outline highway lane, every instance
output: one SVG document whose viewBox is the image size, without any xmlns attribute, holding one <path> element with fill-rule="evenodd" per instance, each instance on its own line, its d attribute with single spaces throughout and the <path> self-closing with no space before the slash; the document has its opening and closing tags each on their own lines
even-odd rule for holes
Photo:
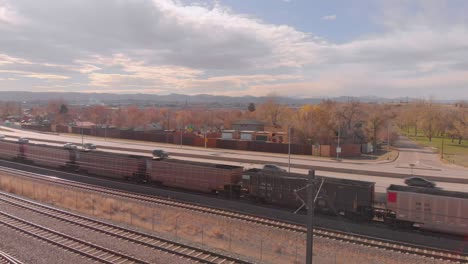
<svg viewBox="0 0 468 264">
<path fill-rule="evenodd" d="M 397 143 L 400 154 L 397 160 L 392 162 L 356 161 L 352 160 L 338 161 L 313 157 L 296 155 L 292 155 L 291 160 L 292 166 L 297 165 L 305 166 L 309 167 L 318 166 L 347 169 L 374 171 L 377 176 L 379 172 L 387 172 L 407 174 L 415 174 L 427 176 L 436 176 L 468 179 L 468 169 L 462 167 L 441 163 L 436 154 L 429 149 L 419 147 L 410 142 L 406 138 L 401 138 Z M 85 136 L 84 142 L 91 142 L 99 146 L 106 147 L 116 147 L 142 151 L 148 151 L 149 154 L 153 149 L 158 148 L 168 151 L 173 156 L 180 154 L 187 154 L 196 155 L 202 158 L 209 159 L 214 157 L 218 158 L 233 159 L 243 159 L 246 161 L 254 160 L 265 163 L 287 163 L 288 159 L 287 155 L 279 154 L 253 152 L 217 149 L 208 149 L 168 144 L 112 139 L 106 140 L 102 138 L 90 137 Z M 76 144 L 81 144 L 82 138 L 75 135 L 64 134 L 56 135 L 6 128 L 12 131 L 1 131 L 2 134 L 47 140 L 54 140 L 66 142 L 72 142 Z"/>
<path fill-rule="evenodd" d="M 341 178 L 374 182 L 376 183 L 375 189 L 376 193 L 385 193 L 388 186 L 392 184 L 404 185 L 404 180 L 399 178 L 383 177 L 374 176 L 359 174 L 341 173 L 335 172 L 319 171 L 317 175 L 337 178 Z M 437 187 L 447 190 L 465 192 L 468 190 L 468 184 L 451 183 L 443 182 L 437 182 Z M 261 168 L 263 165 L 250 162 L 242 162 L 224 161 L 221 163 L 225 164 L 239 166 L 243 167 L 247 169 L 252 168 Z M 194 158 L 179 156 L 175 153 L 170 157 L 178 159 L 202 162 L 214 162 L 219 163 L 219 161 L 212 161 L 205 158 Z M 140 155 L 150 157 L 152 156 L 149 150 L 146 154 L 129 150 L 125 151 L 121 150 L 105 150 L 117 153 L 135 155 Z M 291 172 L 303 174 L 308 174 L 308 169 L 291 168 Z M 42 143 L 44 142 L 38 141 L 30 140 L 31 143 Z M 48 143 L 48 145 L 63 146 L 60 144 Z M 287 170 L 287 167 L 282 167 Z"/>
</svg>

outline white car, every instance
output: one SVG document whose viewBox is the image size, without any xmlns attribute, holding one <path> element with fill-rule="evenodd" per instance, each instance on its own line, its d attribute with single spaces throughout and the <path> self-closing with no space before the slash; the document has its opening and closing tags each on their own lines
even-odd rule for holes
<svg viewBox="0 0 468 264">
<path fill-rule="evenodd" d="M 6 136 L 2 134 L 0 134 L 0 140 L 5 140 Z"/>
<path fill-rule="evenodd" d="M 18 142 L 21 143 L 29 143 L 29 139 L 25 138 L 18 138 Z"/>
</svg>

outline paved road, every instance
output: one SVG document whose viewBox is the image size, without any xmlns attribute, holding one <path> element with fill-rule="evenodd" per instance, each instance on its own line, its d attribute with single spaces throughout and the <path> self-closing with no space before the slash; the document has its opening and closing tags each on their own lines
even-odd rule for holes
<svg viewBox="0 0 468 264">
<path fill-rule="evenodd" d="M 306 156 L 292 155 L 291 162 L 292 166 L 297 165 L 304 165 L 308 167 L 319 166 L 348 169 L 375 171 L 376 172 L 390 172 L 407 174 L 411 174 L 468 179 L 468 169 L 462 167 L 444 164 L 439 160 L 438 155 L 434 153 L 428 148 L 421 148 L 402 136 L 397 142 L 395 146 L 401 152 L 396 161 L 390 162 L 360 161 L 339 161 L 320 159 Z M 218 157 L 238 159 L 241 158 L 246 161 L 236 162 L 221 161 L 223 163 L 239 165 L 247 168 L 261 166 L 248 161 L 255 160 L 270 163 L 281 163 L 288 162 L 288 155 L 280 154 L 264 153 L 240 151 L 217 149 L 207 149 L 183 146 L 183 147 L 167 144 L 132 141 L 115 139 L 107 140 L 102 138 L 88 137 L 85 136 L 84 142 L 92 142 L 100 146 L 129 148 L 129 151 L 119 151 L 125 153 L 132 153 L 130 149 L 148 151 L 149 156 L 153 148 L 160 148 L 170 152 L 172 156 L 176 157 L 182 153 L 186 154 L 203 155 L 198 158 L 189 158 L 193 160 L 206 161 L 213 157 Z M 75 135 L 63 134 L 58 135 L 48 134 L 6 128 L 12 132 L 2 131 L 0 133 L 7 135 L 27 137 L 31 139 L 35 138 L 39 139 L 63 141 L 81 144 L 82 138 Z M 320 175 L 373 181 L 377 182 L 377 191 L 382 193 L 389 184 L 402 184 L 402 180 L 388 177 L 377 177 L 366 175 L 324 172 L 319 172 Z M 439 187 L 460 191 L 468 191 L 468 185 L 452 183 L 438 183 Z M 306 173 L 308 170 L 292 168 L 292 172 Z"/>
</svg>

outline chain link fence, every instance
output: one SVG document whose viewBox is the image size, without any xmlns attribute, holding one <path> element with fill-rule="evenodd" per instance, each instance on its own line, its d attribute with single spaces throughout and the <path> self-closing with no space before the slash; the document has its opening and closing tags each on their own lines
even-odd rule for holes
<svg viewBox="0 0 468 264">
<path fill-rule="evenodd" d="M 237 255 L 245 256 L 260 263 L 305 263 L 306 234 L 266 226 L 197 211 L 157 204 L 101 193 L 33 179 L 28 179 L 15 175 L 0 175 L 0 188 L 5 191 L 27 197 L 43 203 L 71 210 L 91 216 L 112 221 L 118 223 L 125 224 L 153 232 L 166 238 L 183 241 L 203 247 L 212 248 Z M 326 253 L 320 254 L 321 250 L 315 249 L 314 263 L 373 263 L 368 259 L 352 258 L 341 256 L 336 252 L 324 249 Z"/>
</svg>

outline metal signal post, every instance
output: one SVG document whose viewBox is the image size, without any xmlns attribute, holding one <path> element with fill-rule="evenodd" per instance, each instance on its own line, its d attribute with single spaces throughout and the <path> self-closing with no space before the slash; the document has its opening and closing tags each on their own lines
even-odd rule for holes
<svg viewBox="0 0 468 264">
<path fill-rule="evenodd" d="M 314 204 L 315 188 L 314 184 L 315 178 L 315 170 L 309 170 L 307 190 L 307 241 L 306 260 L 306 264 L 312 264 L 313 260 L 313 230 L 314 222 L 313 224 L 314 216 Z"/>
</svg>

